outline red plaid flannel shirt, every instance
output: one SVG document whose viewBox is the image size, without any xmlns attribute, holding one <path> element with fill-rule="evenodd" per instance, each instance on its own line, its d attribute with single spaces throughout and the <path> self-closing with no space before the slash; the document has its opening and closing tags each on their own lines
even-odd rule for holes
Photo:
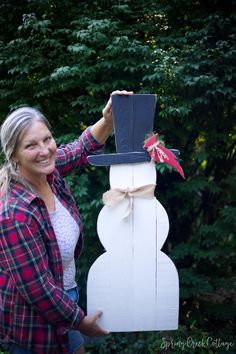
<svg viewBox="0 0 236 354">
<path fill-rule="evenodd" d="M 41 354 L 68 353 L 68 338 L 67 331 L 72 328 L 75 322 L 80 320 L 84 315 L 79 306 L 70 300 L 63 288 L 63 273 L 60 252 L 45 204 L 42 200 L 19 184 L 12 182 L 10 191 L 6 201 L 0 201 L 0 342 L 5 343 L 13 342 L 35 353 Z M 96 142 L 88 127 L 79 139 L 72 143 L 60 146 L 57 151 L 56 167 L 54 173 L 47 177 L 53 191 L 62 203 L 70 212 L 79 225 L 81 232 L 82 228 L 81 219 L 74 200 L 66 183 L 62 178 L 74 170 L 80 165 L 87 163 L 87 154 L 96 153 L 102 146 Z M 75 252 L 75 259 L 79 257 L 83 242 L 80 236 Z"/>
</svg>

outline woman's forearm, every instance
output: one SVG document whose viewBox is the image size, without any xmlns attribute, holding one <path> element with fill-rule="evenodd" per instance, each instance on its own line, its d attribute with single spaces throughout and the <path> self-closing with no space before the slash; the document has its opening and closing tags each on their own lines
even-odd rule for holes
<svg viewBox="0 0 236 354">
<path fill-rule="evenodd" d="M 99 120 L 92 126 L 91 131 L 91 132 L 94 137 L 100 144 L 104 144 L 109 136 L 111 135 L 113 128 L 113 121 L 111 120 L 107 120 L 103 117 Z"/>
</svg>

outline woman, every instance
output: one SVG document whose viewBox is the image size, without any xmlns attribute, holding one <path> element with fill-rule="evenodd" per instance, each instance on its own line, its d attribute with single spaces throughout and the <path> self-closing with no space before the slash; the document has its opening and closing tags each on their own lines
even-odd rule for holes
<svg viewBox="0 0 236 354">
<path fill-rule="evenodd" d="M 83 243 L 81 219 L 73 198 L 63 178 L 76 169 L 79 165 L 87 162 L 87 155 L 99 152 L 113 128 L 111 97 L 103 110 L 103 117 L 91 127 L 87 128 L 75 142 L 57 148 L 47 120 L 41 113 L 31 107 L 24 107 L 16 110 L 7 117 L 1 128 L 1 144 L 6 160 L 0 172 L 0 186 L 1 190 L 0 207 L 0 342 L 9 348 L 11 354 L 36 353 L 40 354 L 69 353 L 84 354 L 84 342 L 82 334 L 89 336 L 100 336 L 108 333 L 95 322 L 101 314 L 99 311 L 90 316 L 85 316 L 83 311 L 78 305 L 78 293 L 75 278 L 75 262 L 79 257 Z M 113 94 L 127 95 L 133 93 L 125 91 L 114 91 Z"/>
</svg>

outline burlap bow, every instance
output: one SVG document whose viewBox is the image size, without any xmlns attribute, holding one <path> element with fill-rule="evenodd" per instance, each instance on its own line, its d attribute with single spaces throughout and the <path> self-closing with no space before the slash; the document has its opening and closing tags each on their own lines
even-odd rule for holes
<svg viewBox="0 0 236 354">
<path fill-rule="evenodd" d="M 103 194 L 103 203 L 108 206 L 113 206 L 126 198 L 128 201 L 127 209 L 123 217 L 124 218 L 125 218 L 130 215 L 133 205 L 133 197 L 148 198 L 154 198 L 155 183 L 142 186 L 133 188 L 114 188 L 109 190 Z"/>
</svg>

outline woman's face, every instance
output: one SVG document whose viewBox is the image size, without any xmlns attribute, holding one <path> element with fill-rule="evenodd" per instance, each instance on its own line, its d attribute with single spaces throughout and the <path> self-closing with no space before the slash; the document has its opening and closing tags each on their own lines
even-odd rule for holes
<svg viewBox="0 0 236 354">
<path fill-rule="evenodd" d="M 14 154 L 13 159 L 17 162 L 18 166 L 18 170 L 20 175 L 29 181 L 36 182 L 36 180 L 45 179 L 47 175 L 53 172 L 55 165 L 56 151 L 57 147 L 54 139 L 50 131 L 44 123 L 39 121 L 34 121 L 30 128 L 26 129 L 22 134 L 19 140 L 18 145 Z"/>
</svg>

